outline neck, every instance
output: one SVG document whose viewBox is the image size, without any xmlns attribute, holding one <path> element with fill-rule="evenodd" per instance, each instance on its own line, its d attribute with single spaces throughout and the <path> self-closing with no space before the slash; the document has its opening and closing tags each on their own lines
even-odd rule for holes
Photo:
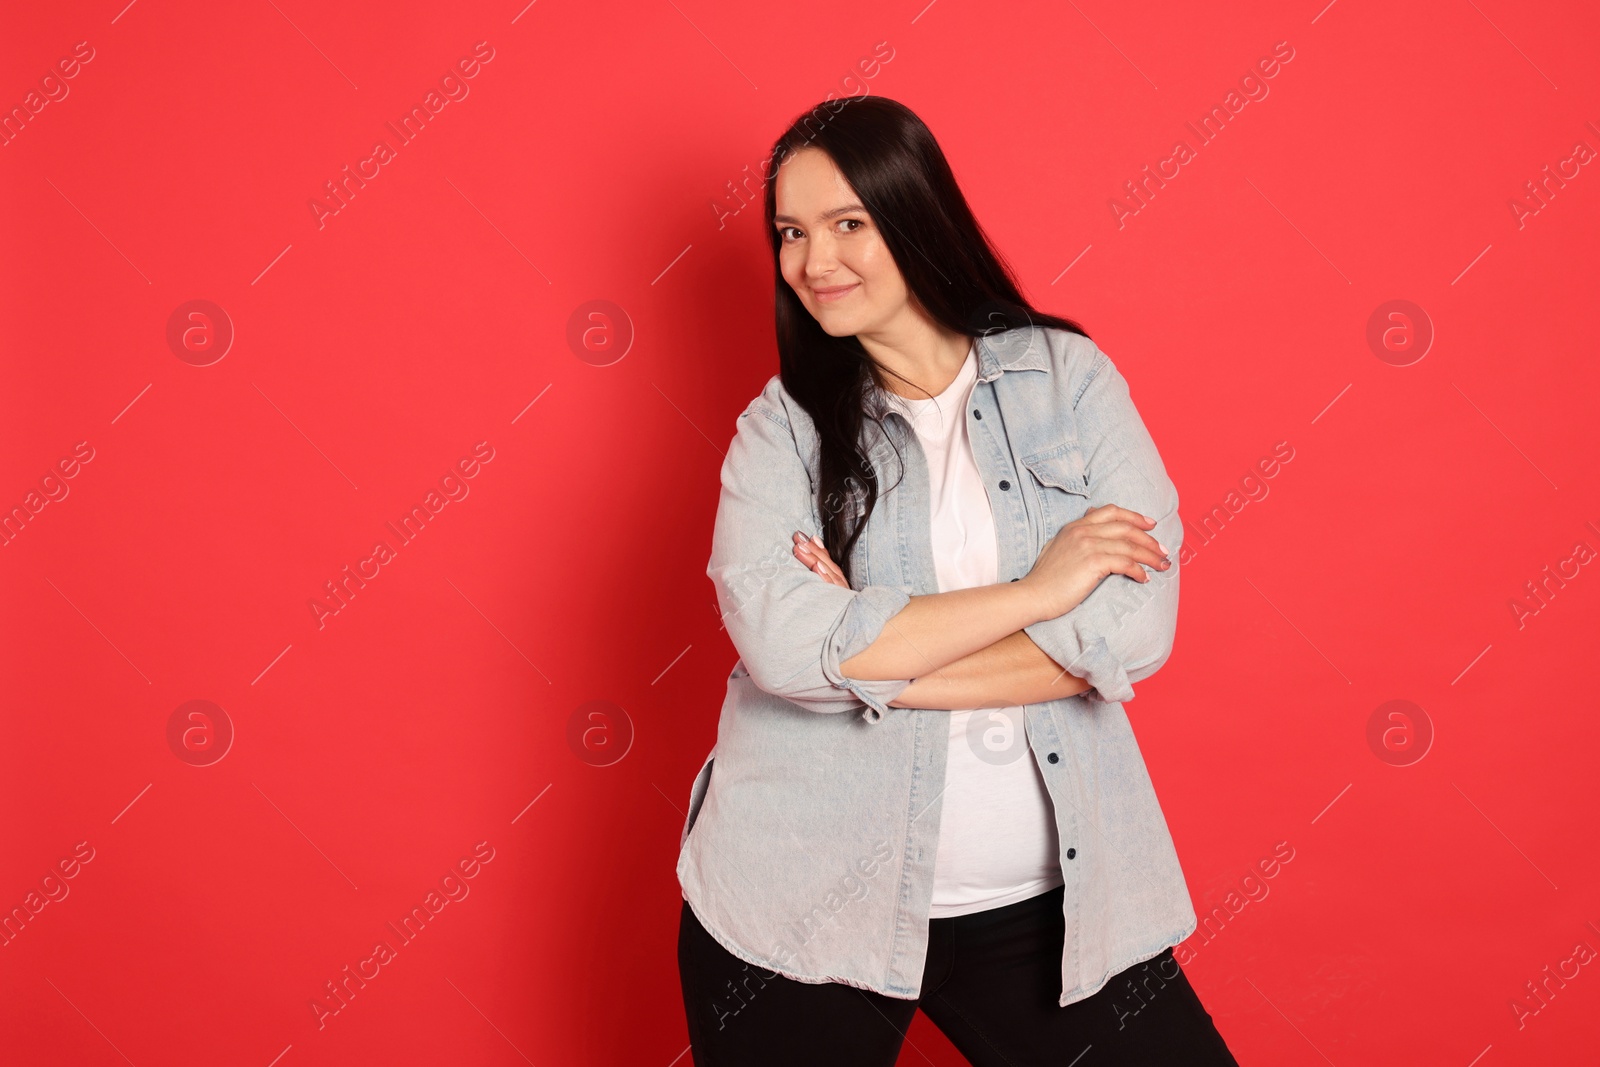
<svg viewBox="0 0 1600 1067">
<path fill-rule="evenodd" d="M 954 381 L 963 366 L 972 345 L 971 338 L 919 317 L 896 329 L 858 334 L 858 340 L 878 365 L 878 380 L 888 392 L 910 399 L 923 399 L 940 394 Z"/>
</svg>

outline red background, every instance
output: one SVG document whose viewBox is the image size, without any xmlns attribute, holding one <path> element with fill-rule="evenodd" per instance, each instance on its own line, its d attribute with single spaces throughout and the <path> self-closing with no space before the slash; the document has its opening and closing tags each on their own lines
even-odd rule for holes
<svg viewBox="0 0 1600 1067">
<path fill-rule="evenodd" d="M 66 486 L 0 549 L 5 701 L 0 909 L 20 908 L 81 841 L 94 855 L 0 950 L 0 1040 L 7 1062 L 92 1064 L 688 1064 L 676 963 L 676 851 L 691 778 L 711 746 L 732 650 L 705 575 L 722 456 L 738 412 L 775 370 L 769 266 L 754 180 L 744 208 L 731 190 L 791 118 L 828 95 L 869 91 L 909 103 L 938 135 L 976 211 L 1040 307 L 1077 317 L 1122 369 L 1180 491 L 1191 544 L 1174 655 L 1128 706 L 1199 911 L 1223 916 L 1186 944 L 1189 976 L 1242 1064 L 1546 1064 L 1595 1047 L 1600 964 L 1533 1000 L 1525 985 L 1600 942 L 1592 666 L 1600 611 L 1600 479 L 1596 479 L 1595 246 L 1600 176 L 1591 162 L 1521 220 L 1510 204 L 1582 143 L 1600 149 L 1593 6 L 1469 3 L 938 5 L 833 3 L 781 9 L 726 3 L 209 4 L 14 4 L 0 38 L 0 105 L 16 107 L 81 40 L 94 56 L 0 151 L 4 263 L 0 503 L 6 512 Z M 453 102 L 322 225 L 309 204 L 481 40 L 494 52 Z M 1283 40 L 1295 54 L 1226 128 L 1121 227 L 1109 204 Z M 483 841 L 493 852 L 454 902 L 320 1028 L 312 1002 Z M 493 454 L 419 536 L 320 626 L 311 604 L 482 441 Z M 194 298 L 218 304 L 237 333 L 223 359 L 197 367 L 166 342 L 168 318 Z M 1422 360 L 1396 367 L 1366 341 L 1373 311 L 1395 298 L 1414 302 L 1436 335 Z M 235 733 L 223 759 L 196 767 L 168 740 L 168 720 L 190 699 L 215 702 Z M 1208 542 L 1196 528 L 1281 441 L 1295 456 Z M 1228 896 L 1281 841 L 1293 851 L 1260 900 Z M 920 1015 L 900 1062 L 961 1062 Z M 615 303 L 610 329 L 573 348 L 568 325 L 588 300 Z M 1369 743 L 1369 720 L 1389 700 L 1413 701 L 1411 732 Z M 1519 620 L 1512 601 L 1567 559 L 1567 579 Z M 80 441 L 93 451 L 68 480 L 46 478 Z M 591 700 L 614 704 L 587 735 L 569 729 Z"/>
</svg>

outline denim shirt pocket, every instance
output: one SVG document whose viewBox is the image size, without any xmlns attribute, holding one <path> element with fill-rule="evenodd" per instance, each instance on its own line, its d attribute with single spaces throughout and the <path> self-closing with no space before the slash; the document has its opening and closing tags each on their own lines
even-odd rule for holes
<svg viewBox="0 0 1600 1067">
<path fill-rule="evenodd" d="M 1027 468 L 1035 481 L 1045 523 L 1041 544 L 1051 538 L 1065 525 L 1083 516 L 1089 508 L 1090 489 L 1081 449 L 1077 441 L 1066 441 L 1040 452 L 1019 458 L 1021 465 Z"/>
</svg>

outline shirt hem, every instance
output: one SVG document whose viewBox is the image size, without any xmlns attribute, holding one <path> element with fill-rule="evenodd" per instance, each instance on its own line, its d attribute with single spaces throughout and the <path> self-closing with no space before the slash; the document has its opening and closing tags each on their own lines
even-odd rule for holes
<svg viewBox="0 0 1600 1067">
<path fill-rule="evenodd" d="M 708 922 L 686 893 L 684 898 L 700 924 L 722 948 L 743 961 L 799 982 L 817 985 L 828 983 L 837 983 L 895 998 L 915 1001 L 920 998 L 920 990 L 913 991 L 892 987 L 886 988 L 857 979 L 844 976 L 819 976 L 806 974 L 776 965 L 770 960 L 753 953 L 725 937 Z"/>
<path fill-rule="evenodd" d="M 1063 991 L 1058 1006 L 1063 1007 L 1089 998 L 1100 992 L 1108 983 L 1111 978 L 1130 968 L 1147 961 L 1180 944 L 1193 934 L 1198 924 L 1198 919 L 1193 923 L 1189 924 L 1174 938 L 1163 939 L 1162 945 L 1153 950 L 1137 956 L 1113 970 L 1109 970 L 1093 983 L 1082 987 L 1082 992 L 1075 995 L 1068 991 Z"/>
</svg>

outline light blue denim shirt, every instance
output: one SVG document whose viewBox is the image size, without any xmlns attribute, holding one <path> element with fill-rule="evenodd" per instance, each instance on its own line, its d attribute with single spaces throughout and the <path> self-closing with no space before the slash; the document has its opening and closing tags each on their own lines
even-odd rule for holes
<svg viewBox="0 0 1600 1067">
<path fill-rule="evenodd" d="M 740 416 L 724 462 L 709 565 L 725 627 L 740 657 L 729 675 L 715 744 L 692 785 L 676 870 L 685 899 L 706 929 L 737 958 L 806 983 L 838 982 L 909 1000 L 920 996 L 949 737 L 947 711 L 889 706 L 911 680 L 858 680 L 842 674 L 841 664 L 870 645 L 912 595 L 937 594 L 926 460 L 914 431 L 896 410 L 883 419 L 907 467 L 901 485 L 884 493 L 852 553 L 853 589 L 830 584 L 793 557 L 791 534 L 821 528 L 814 484 L 818 443 L 812 422 L 774 376 Z M 1159 520 L 1151 533 L 1168 548 L 1173 566 L 1144 583 L 1113 573 L 1069 613 L 1024 628 L 1041 648 L 1091 689 L 1022 708 L 1028 743 L 1053 803 L 1065 886 L 1060 1005 L 1088 998 L 1117 973 L 1189 937 L 1197 920 L 1170 835 L 1122 702 L 1170 656 L 1175 630 L 1182 537 L 1177 492 L 1114 364 L 1091 340 L 1068 331 L 1029 325 L 977 339 L 978 376 L 965 417 L 995 518 L 1000 581 L 1025 576 L 1052 535 L 1093 507 L 1110 502 Z M 900 471 L 891 445 L 869 420 L 867 449 L 885 487 Z"/>
</svg>

